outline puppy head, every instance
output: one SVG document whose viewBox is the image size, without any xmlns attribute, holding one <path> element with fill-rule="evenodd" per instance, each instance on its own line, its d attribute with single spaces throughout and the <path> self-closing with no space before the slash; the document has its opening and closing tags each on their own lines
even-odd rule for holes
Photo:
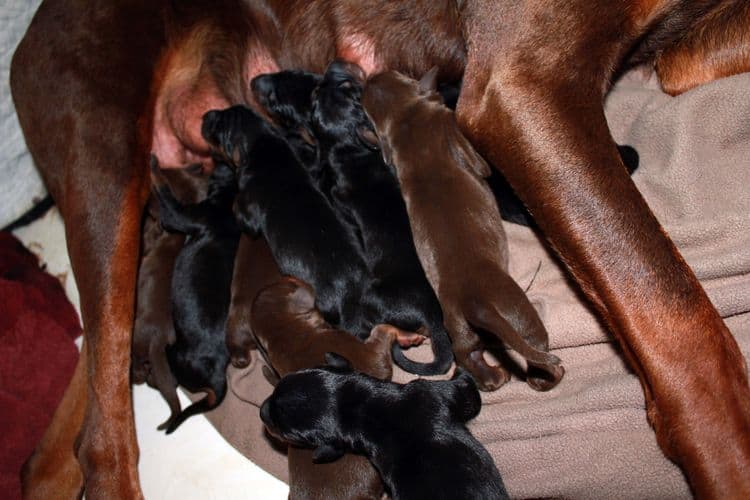
<svg viewBox="0 0 750 500">
<path fill-rule="evenodd" d="M 251 87 L 254 96 L 277 125 L 287 131 L 296 132 L 308 143 L 314 143 L 314 139 L 309 129 L 312 106 L 311 98 L 313 91 L 322 79 L 322 75 L 298 70 L 288 70 L 275 73 L 259 75 L 252 80 Z"/>
<path fill-rule="evenodd" d="M 258 137 L 266 133 L 270 133 L 270 129 L 267 123 L 257 114 L 245 106 L 237 105 L 224 110 L 213 110 L 204 114 L 201 131 L 202 135 L 212 148 L 212 152 L 222 160 L 232 164 L 237 168 L 248 154 Z"/>
<path fill-rule="evenodd" d="M 489 167 L 460 131 L 453 115 L 442 103 L 442 98 L 437 91 L 437 68 L 433 67 L 418 82 L 396 71 L 389 71 L 376 75 L 368 80 L 362 94 L 362 103 L 367 114 L 374 125 L 385 161 L 390 164 L 394 165 L 393 155 L 394 139 L 406 137 L 422 139 L 411 127 L 421 127 L 429 132 L 437 147 L 443 147 L 453 162 L 480 177 L 488 177 L 491 172 Z"/>
<path fill-rule="evenodd" d="M 403 130 L 399 129 L 398 124 L 403 123 L 402 116 L 412 105 L 420 100 L 442 103 L 442 99 L 436 90 L 438 69 L 434 67 L 419 81 L 414 80 L 396 71 L 387 71 L 374 76 L 368 80 L 362 93 L 361 102 L 368 118 L 374 126 L 377 136 L 379 145 L 385 161 L 389 166 L 393 164 L 391 139 L 398 134 L 403 135 Z"/>
<path fill-rule="evenodd" d="M 312 460 L 317 463 L 333 461 L 344 454 L 343 437 L 340 431 L 337 391 L 352 371 L 350 363 L 341 357 L 328 352 L 326 359 L 330 364 L 326 367 L 304 370 L 284 376 L 276 386 L 273 393 L 262 405 L 260 411 L 261 418 L 269 432 L 283 440 L 299 446 L 315 448 Z"/>
<path fill-rule="evenodd" d="M 323 140 L 327 139 L 335 144 L 344 141 L 361 145 L 371 149 L 378 144 L 373 128 L 362 107 L 360 100 L 365 77 L 363 70 L 355 64 L 345 62 L 337 59 L 329 65 L 322 80 L 313 93 L 312 111 L 312 124 L 316 135 Z"/>
</svg>

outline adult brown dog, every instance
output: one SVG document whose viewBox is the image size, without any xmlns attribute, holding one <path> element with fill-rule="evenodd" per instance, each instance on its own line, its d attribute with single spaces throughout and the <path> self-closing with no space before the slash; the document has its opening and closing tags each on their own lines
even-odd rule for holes
<svg viewBox="0 0 750 500">
<path fill-rule="evenodd" d="M 654 66 L 665 90 L 675 94 L 710 80 L 750 70 L 750 4 L 744 0 L 573 0 L 566 2 L 479 0 L 186 0 L 178 3 L 167 0 L 44 0 L 14 56 L 11 72 L 12 94 L 29 149 L 66 221 L 68 248 L 80 293 L 87 348 L 86 369 L 78 369 L 62 405 L 76 411 L 60 412 L 25 471 L 26 495 L 76 497 L 85 480 L 87 498 L 139 498 L 137 455 L 128 377 L 140 220 L 149 189 L 148 158 L 152 150 L 164 167 L 202 162 L 210 166 L 207 146 L 200 135 L 200 119 L 206 110 L 252 100 L 247 84 L 254 75 L 282 68 L 302 68 L 319 72 L 336 56 L 359 64 L 370 74 L 390 67 L 417 78 L 437 64 L 442 82 L 464 78 L 456 115 L 462 129 L 482 155 L 505 174 L 554 248 L 619 341 L 646 394 L 648 414 L 662 449 L 683 468 L 695 493 L 706 498 L 750 497 L 750 394 L 745 363 L 737 345 L 695 277 L 627 175 L 605 122 L 602 100 L 618 73 L 637 63 Z M 77 455 L 84 475 L 73 474 L 70 450 L 80 427 Z M 85 414 L 74 406 L 86 400 Z"/>
<path fill-rule="evenodd" d="M 346 356 L 357 370 L 382 380 L 391 380 L 393 363 L 391 349 L 398 333 L 398 329 L 384 325 L 377 325 L 364 342 L 347 332 L 335 329 L 328 325 L 315 306 L 315 297 L 312 288 L 302 281 L 288 277 L 261 290 L 253 302 L 252 315 L 252 330 L 260 351 L 281 378 L 292 372 L 324 364 L 327 351 Z M 334 462 L 325 464 L 313 464 L 314 456 L 312 450 L 290 446 L 288 452 L 290 487 L 290 498 L 300 499 L 307 498 L 331 499 L 364 498 L 380 499 L 385 489 L 378 473 L 364 457 L 349 454 Z"/>
</svg>

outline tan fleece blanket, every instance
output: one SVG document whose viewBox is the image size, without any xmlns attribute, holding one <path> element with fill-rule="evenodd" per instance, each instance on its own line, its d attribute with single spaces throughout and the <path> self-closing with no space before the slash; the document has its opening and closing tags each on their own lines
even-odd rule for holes
<svg viewBox="0 0 750 500">
<path fill-rule="evenodd" d="M 586 498 L 685 498 L 691 496 L 680 470 L 661 455 L 646 419 L 643 394 L 637 378 L 628 370 L 609 336 L 557 262 L 532 230 L 506 223 L 510 243 L 512 276 L 525 288 L 541 262 L 541 268 L 528 293 L 549 329 L 551 344 L 568 371 L 560 385 L 548 393 L 536 393 L 517 379 L 494 393 L 483 394 L 484 409 L 469 426 L 493 456 L 513 498 L 543 497 Z M 633 179 L 697 275 L 747 355 L 750 350 L 750 136 L 750 74 L 723 79 L 675 98 L 663 94 L 654 79 L 635 72 L 623 77 L 607 100 L 607 114 L 616 142 L 634 146 L 640 154 L 640 166 Z M 239 451 L 277 477 L 287 480 L 285 457 L 264 439 L 257 407 L 272 390 L 261 375 L 257 358 L 246 371 L 230 370 L 230 393 L 221 407 L 209 415 L 210 420 Z M 428 347 L 419 348 L 414 358 L 428 358 Z M 401 371 L 395 380 L 408 380 Z"/>
</svg>

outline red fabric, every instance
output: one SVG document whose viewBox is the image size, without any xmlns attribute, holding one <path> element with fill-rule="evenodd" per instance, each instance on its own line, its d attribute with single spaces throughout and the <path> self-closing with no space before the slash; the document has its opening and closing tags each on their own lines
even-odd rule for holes
<svg viewBox="0 0 750 500">
<path fill-rule="evenodd" d="M 71 377 L 78 358 L 78 351 L 73 341 L 81 332 L 80 322 L 59 281 L 39 268 L 38 259 L 9 233 L 0 232 L 0 430 L 0 489 L 3 498 L 21 499 L 19 474 L 22 465 L 43 435 Z"/>
</svg>

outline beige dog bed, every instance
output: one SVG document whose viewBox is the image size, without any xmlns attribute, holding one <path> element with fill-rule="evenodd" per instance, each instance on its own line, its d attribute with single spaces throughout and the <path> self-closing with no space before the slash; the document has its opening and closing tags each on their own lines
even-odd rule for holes
<svg viewBox="0 0 750 500">
<path fill-rule="evenodd" d="M 512 497 L 621 498 L 683 498 L 691 496 L 680 470 L 662 456 L 646 419 L 642 390 L 636 377 L 628 370 L 610 338 L 559 264 L 532 230 L 506 223 L 511 253 L 511 274 L 525 288 L 541 262 L 541 268 L 528 293 L 549 330 L 551 345 L 568 370 L 560 386 L 547 393 L 537 393 L 517 379 L 495 392 L 483 394 L 483 410 L 469 427 L 493 455 Z M 654 79 L 635 71 L 622 78 L 608 98 L 606 110 L 615 141 L 635 147 L 640 155 L 640 166 L 633 179 L 693 269 L 747 355 L 750 348 L 750 73 L 721 80 L 674 98 L 662 93 Z M 230 370 L 230 392 L 222 406 L 207 416 L 227 440 L 242 453 L 280 479 L 288 479 L 284 454 L 270 446 L 262 431 L 257 408 L 272 390 L 260 373 L 260 361 L 256 360 L 243 371 Z M 429 347 L 423 346 L 413 354 L 417 359 L 429 357 Z M 402 371 L 396 380 L 409 380 Z"/>
</svg>

